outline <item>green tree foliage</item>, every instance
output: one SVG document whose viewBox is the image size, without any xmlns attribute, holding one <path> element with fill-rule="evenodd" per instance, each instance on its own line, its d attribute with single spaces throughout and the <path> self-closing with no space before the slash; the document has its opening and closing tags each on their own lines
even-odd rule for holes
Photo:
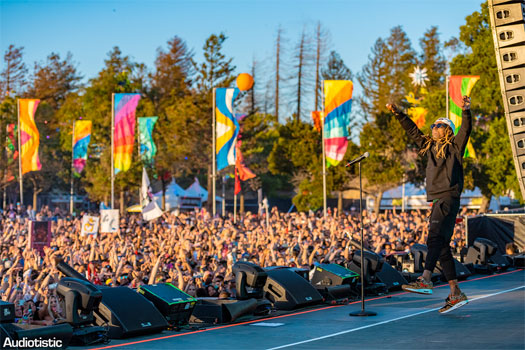
<svg viewBox="0 0 525 350">
<path fill-rule="evenodd" d="M 372 49 L 372 54 L 369 59 L 358 79 L 364 91 L 364 95 L 361 104 L 366 117 L 372 119 L 364 126 L 360 136 L 360 140 L 362 151 L 369 151 L 371 155 L 364 172 L 368 182 L 368 190 L 376 195 L 376 212 L 378 211 L 383 191 L 399 185 L 402 181 L 404 172 L 413 167 L 414 155 L 407 147 L 407 139 L 406 134 L 397 121 L 386 109 L 385 104 L 390 103 L 402 104 L 403 99 L 411 87 L 408 73 L 415 63 L 415 54 L 404 31 L 399 26 L 392 29 L 389 37 L 385 39 L 378 39 Z"/>
<path fill-rule="evenodd" d="M 194 63 L 194 66 L 197 72 L 197 91 L 202 94 L 211 94 L 212 88 L 223 87 L 229 87 L 235 79 L 233 73 L 236 67 L 232 64 L 233 58 L 227 59 L 223 52 L 222 53 L 224 43 L 227 38 L 222 32 L 218 35 L 212 34 L 206 41 L 203 48 L 204 54 L 204 61 L 199 64 Z"/>
<path fill-rule="evenodd" d="M 23 59 L 23 47 L 16 47 L 11 44 L 8 48 L 4 55 L 4 69 L 0 74 L 0 96 L 3 97 L 6 95 L 16 96 L 14 95 L 22 96 L 24 92 L 24 88 L 27 83 L 26 76 L 28 71 Z"/>
<path fill-rule="evenodd" d="M 336 51 L 331 51 L 327 62 L 325 67 L 321 68 L 321 75 L 323 80 L 352 80 L 352 74 L 349 68 L 345 64 L 343 60 L 340 56 Z"/>
<path fill-rule="evenodd" d="M 206 41 L 203 47 L 204 53 L 204 61 L 200 63 L 193 63 L 196 73 L 196 87 L 194 91 L 181 99 L 174 100 L 166 109 L 166 121 L 162 126 L 166 131 L 171 133 L 171 139 L 166 140 L 166 145 L 160 145 L 157 160 L 160 166 L 170 169 L 172 174 L 200 175 L 201 182 L 207 175 L 207 186 L 211 199 L 212 177 L 212 168 L 211 164 L 212 158 L 212 88 L 229 87 L 235 79 L 233 72 L 236 68 L 232 64 L 232 58 L 227 58 L 223 52 L 223 45 L 227 37 L 222 33 L 218 35 L 213 34 Z M 211 208 L 212 201 L 208 201 L 208 208 Z"/>
<path fill-rule="evenodd" d="M 403 179 L 403 175 L 409 164 L 413 162 L 415 155 L 411 152 L 406 152 L 407 144 L 407 138 L 406 133 L 394 116 L 389 113 L 376 114 L 376 122 L 365 124 L 360 135 L 361 151 L 368 151 L 370 155 L 363 169 L 363 174 L 367 181 L 366 191 L 375 195 L 375 211 L 378 212 L 383 192 L 400 184 Z"/>
<path fill-rule="evenodd" d="M 442 52 L 442 45 L 439 38 L 438 27 L 433 26 L 426 31 L 420 40 L 420 44 L 422 51 L 419 57 L 420 66 L 427 69 L 427 75 L 429 80 L 426 83 L 426 87 L 431 93 L 435 88 L 439 88 L 443 87 L 446 68 L 446 61 Z"/>
<path fill-rule="evenodd" d="M 293 201 L 299 210 L 318 209 L 322 204 L 322 149 L 321 138 L 318 132 L 310 124 L 300 120 L 296 121 L 289 119 L 286 124 L 279 126 L 279 137 L 275 143 L 268 159 L 268 166 L 271 173 L 275 175 L 279 175 L 283 176 L 294 185 L 297 194 Z M 308 191 L 304 190 L 299 191 L 296 189 L 309 187 Z M 300 184 L 308 182 L 313 183 L 312 187 L 305 184 Z"/>
<path fill-rule="evenodd" d="M 360 101 L 361 106 L 365 119 L 373 119 L 374 115 L 386 111 L 386 103 L 393 103 L 400 104 L 410 86 L 410 79 L 407 72 L 413 67 L 416 61 L 415 53 L 406 34 L 400 26 L 392 28 L 389 38 L 383 39 L 379 38 L 373 46 L 371 55 L 369 55 L 369 61 L 363 68 L 362 72 L 358 76 L 358 80 L 363 89 L 363 96 Z"/>
<path fill-rule="evenodd" d="M 73 62 L 71 53 L 69 53 L 64 60 L 60 60 L 60 55 L 52 52 L 47 58 L 45 64 L 39 63 L 35 63 L 31 86 L 28 87 L 27 96 L 36 97 L 50 105 L 55 111 L 59 109 L 68 94 L 77 90 L 80 86 L 80 81 L 82 78 L 78 73 L 76 68 Z"/>
<path fill-rule="evenodd" d="M 277 119 L 272 115 L 267 115 L 259 113 L 255 113 L 244 118 L 242 122 L 241 133 L 242 146 L 241 149 L 246 166 L 255 173 L 258 177 L 248 180 L 249 189 L 255 191 L 262 187 L 264 193 L 271 193 L 274 189 L 276 179 L 271 175 L 268 166 L 268 158 L 272 150 L 274 144 L 278 137 L 277 124 Z"/>
<path fill-rule="evenodd" d="M 172 104 L 176 100 L 184 97 L 189 94 L 194 72 L 193 61 L 193 52 L 187 48 L 186 42 L 177 36 L 167 42 L 167 51 L 161 48 L 157 49 L 157 57 L 155 61 L 155 71 L 151 76 L 152 87 L 150 93 L 151 98 L 155 105 L 158 115 L 165 111 L 166 106 Z"/>
<path fill-rule="evenodd" d="M 142 65 L 132 62 L 128 56 L 124 56 L 118 47 L 114 47 L 108 54 L 104 69 L 100 71 L 96 77 L 90 80 L 88 85 L 81 96 L 72 93 L 64 104 L 64 112 L 69 110 L 69 114 L 60 113 L 60 119 L 71 131 L 73 119 L 81 115 L 84 119 L 91 120 L 93 124 L 91 142 L 88 152 L 91 156 L 84 171 L 82 182 L 91 199 L 109 201 L 110 197 L 111 155 L 111 102 L 113 93 L 143 93 L 145 89 L 144 70 Z M 118 191 L 126 191 L 137 187 L 140 182 L 141 166 L 136 153 L 134 152 L 135 160 L 130 170 L 117 174 L 115 181 L 115 187 L 116 199 Z M 153 115 L 153 103 L 143 95 L 137 107 L 137 116 Z M 72 142 L 63 137 L 63 142 Z"/>
</svg>

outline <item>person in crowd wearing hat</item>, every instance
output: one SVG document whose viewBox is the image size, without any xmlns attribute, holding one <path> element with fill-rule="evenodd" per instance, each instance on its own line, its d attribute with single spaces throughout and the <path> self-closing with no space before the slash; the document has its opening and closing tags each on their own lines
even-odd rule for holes
<svg viewBox="0 0 525 350">
<path fill-rule="evenodd" d="M 425 135 L 408 116 L 404 113 L 394 104 L 387 104 L 387 108 L 392 112 L 410 137 L 419 148 L 421 155 L 427 155 L 426 184 L 427 200 L 432 203 L 432 210 L 430 215 L 429 230 L 427 241 L 428 251 L 425 263 L 424 273 L 415 282 L 402 286 L 405 291 L 423 294 L 432 294 L 433 285 L 431 281 L 431 276 L 438 260 L 449 283 L 451 291 L 444 306 L 438 312 L 443 313 L 449 312 L 468 303 L 467 297 L 460 289 L 457 282 L 453 257 L 451 253 L 450 241 L 453 234 L 456 217 L 460 206 L 460 196 L 463 189 L 464 180 L 463 169 L 463 158 L 472 127 L 472 120 L 470 110 L 470 100 L 469 96 L 464 96 L 462 108 L 462 125 L 455 136 L 455 124 L 449 118 L 439 118 L 431 126 L 431 135 Z"/>
</svg>

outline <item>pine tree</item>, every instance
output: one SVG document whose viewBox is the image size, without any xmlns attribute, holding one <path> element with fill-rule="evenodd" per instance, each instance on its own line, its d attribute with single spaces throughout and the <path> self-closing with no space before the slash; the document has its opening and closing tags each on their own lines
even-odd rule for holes
<svg viewBox="0 0 525 350">
<path fill-rule="evenodd" d="M 296 85 L 294 86 L 295 94 L 293 99 L 296 105 L 296 111 L 294 117 L 296 121 L 300 120 L 303 114 L 306 91 L 311 87 L 312 83 L 311 70 L 313 62 L 312 61 L 313 57 L 311 53 L 311 40 L 307 35 L 304 29 L 297 44 L 295 53 L 293 66 L 294 70 L 294 76 L 296 79 Z"/>
<path fill-rule="evenodd" d="M 47 58 L 46 64 L 39 63 L 35 63 L 31 84 L 28 88 L 27 95 L 37 97 L 43 102 L 49 104 L 54 110 L 58 110 L 68 94 L 79 89 L 82 76 L 78 74 L 76 67 L 72 59 L 72 54 L 68 53 L 65 59 L 61 60 L 60 55 L 56 53 L 51 53 Z"/>
<path fill-rule="evenodd" d="M 325 52 L 327 51 L 329 34 L 327 30 L 322 26 L 320 20 L 317 24 L 315 32 L 315 47 L 316 51 L 315 56 L 315 87 L 314 110 L 318 111 L 321 104 L 322 96 L 322 86 L 321 82 L 322 78 L 321 67 L 324 63 L 326 56 Z"/>
<path fill-rule="evenodd" d="M 175 132 L 176 144 L 185 143 L 183 147 L 192 153 L 181 153 L 186 157 L 190 157 L 197 163 L 192 166 L 207 171 L 207 187 L 211 198 L 213 182 L 211 158 L 213 152 L 212 147 L 212 88 L 229 87 L 236 78 L 232 74 L 236 67 L 232 65 L 233 58 L 228 58 L 222 53 L 224 41 L 228 38 L 222 33 L 218 35 L 213 34 L 207 39 L 203 48 L 204 52 L 204 60 L 201 64 L 194 63 L 197 73 L 197 90 L 195 96 L 188 97 L 181 103 L 188 106 L 192 104 L 196 106 L 190 110 L 196 113 L 192 115 L 176 106 L 166 112 L 174 128 L 182 132 L 186 127 L 191 135 L 187 138 L 182 138 Z M 210 211 L 213 204 L 212 200 L 208 200 L 207 206 Z"/>
<path fill-rule="evenodd" d="M 188 49 L 185 41 L 177 36 L 174 36 L 167 44 L 167 51 L 161 48 L 157 48 L 157 57 L 155 61 L 155 70 L 151 77 L 152 87 L 150 95 L 159 114 L 162 114 L 167 106 L 174 103 L 175 100 L 183 97 L 189 93 L 189 87 L 191 86 L 194 73 L 193 58 L 194 55 L 192 50 Z"/>
<path fill-rule="evenodd" d="M 7 95 L 16 96 L 14 95 L 22 96 L 24 92 L 24 88 L 27 83 L 26 76 L 28 71 L 23 59 L 23 47 L 16 47 L 11 44 L 8 48 L 4 55 L 4 60 L 5 68 L 0 74 L 1 79 L 0 82 L 0 97 Z"/>
<path fill-rule="evenodd" d="M 435 88 L 442 88 L 444 83 L 444 77 L 446 70 L 446 62 L 442 52 L 442 45 L 439 38 L 438 27 L 433 26 L 425 32 L 423 37 L 420 40 L 420 44 L 422 51 L 419 57 L 422 68 L 426 68 L 427 70 L 428 81 L 426 83 L 427 90 L 431 91 Z"/>
<path fill-rule="evenodd" d="M 329 56 L 328 61 L 325 67 L 321 69 L 321 76 L 323 80 L 352 80 L 352 74 L 349 68 L 345 64 L 339 54 L 335 51 L 331 51 Z"/>
</svg>

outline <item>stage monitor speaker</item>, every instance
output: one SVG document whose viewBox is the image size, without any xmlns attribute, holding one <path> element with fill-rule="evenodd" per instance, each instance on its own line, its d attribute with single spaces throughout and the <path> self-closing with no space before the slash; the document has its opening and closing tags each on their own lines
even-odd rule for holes
<svg viewBox="0 0 525 350">
<path fill-rule="evenodd" d="M 525 131 L 523 117 L 525 110 L 525 7 L 524 1 L 498 0 L 488 0 L 489 12 L 499 78 L 509 137 L 513 154 L 513 160 L 523 199 L 525 199 Z"/>
<path fill-rule="evenodd" d="M 376 275 L 377 272 L 381 271 L 383 263 L 385 263 L 383 258 L 377 254 L 373 252 L 369 251 L 364 251 L 364 258 L 365 259 L 361 259 L 361 250 L 356 250 L 352 258 L 352 261 L 347 264 L 348 269 L 358 274 L 362 273 L 361 272 L 361 264 L 362 260 L 364 260 L 363 270 L 366 278 L 365 285 L 372 285 L 379 282 Z"/>
<path fill-rule="evenodd" d="M 168 327 L 167 321 L 151 302 L 140 294 L 133 290 L 127 287 L 115 287 L 113 288 L 100 288 L 103 295 L 102 301 L 98 309 L 95 313 L 96 324 L 100 326 L 109 325 L 109 338 L 115 339 L 160 332 Z"/>
<path fill-rule="evenodd" d="M 164 283 L 166 284 L 143 285 L 137 291 L 153 303 L 158 310 L 164 315 L 170 326 L 180 326 L 188 323 L 197 300 L 174 286 L 170 283 Z"/>
<path fill-rule="evenodd" d="M 15 308 L 13 303 L 11 303 L 0 300 L 0 323 L 11 323 L 15 321 Z"/>
<path fill-rule="evenodd" d="M 314 268 L 314 273 L 311 280 L 311 284 L 315 286 L 325 286 L 352 285 L 356 285 L 359 276 L 360 275 L 348 269 L 337 264 L 320 264 Z"/>
<path fill-rule="evenodd" d="M 403 284 L 408 284 L 407 280 L 403 276 L 400 272 L 395 269 L 388 263 L 384 263 L 382 266 L 381 271 L 377 272 L 376 275 L 380 282 L 384 283 L 386 286 L 388 291 L 400 290 Z"/>
<path fill-rule="evenodd" d="M 321 303 L 323 299 L 319 292 L 309 283 L 295 272 L 288 269 L 278 269 L 267 271 L 268 275 L 264 289 L 265 298 L 272 302 L 277 309 L 284 310 L 291 310 L 302 307 Z"/>
<path fill-rule="evenodd" d="M 240 300 L 198 299 L 190 319 L 191 324 L 192 323 L 220 324 L 233 322 L 244 315 L 249 315 L 254 313 L 258 305 L 257 299 Z"/>
</svg>

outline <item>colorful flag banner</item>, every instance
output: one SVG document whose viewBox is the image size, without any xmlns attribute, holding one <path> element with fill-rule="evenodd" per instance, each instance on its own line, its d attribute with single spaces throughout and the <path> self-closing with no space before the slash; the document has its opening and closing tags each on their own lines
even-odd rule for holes
<svg viewBox="0 0 525 350">
<path fill-rule="evenodd" d="M 314 125 L 314 127 L 317 132 L 321 132 L 322 128 L 323 116 L 323 112 L 321 111 L 313 111 L 312 110 L 311 115 Z"/>
<path fill-rule="evenodd" d="M 15 173 L 13 170 L 13 166 L 18 158 L 18 152 L 16 138 L 17 129 L 16 124 L 7 124 L 6 144 L 7 164 L 7 169 L 5 177 L 5 181 L 9 182 L 15 179 Z"/>
<path fill-rule="evenodd" d="M 131 164 L 133 149 L 134 138 L 136 122 L 135 116 L 136 108 L 141 97 L 139 93 L 118 93 L 114 95 L 114 104 L 115 108 L 114 113 L 115 120 L 114 121 L 115 130 L 113 144 L 114 142 L 114 173 L 116 174 L 122 171 L 126 171 L 130 168 Z"/>
<path fill-rule="evenodd" d="M 236 167 L 238 171 L 238 175 L 239 177 L 242 181 L 246 181 L 252 178 L 255 178 L 256 176 L 244 163 L 243 154 L 242 156 L 241 149 L 242 141 L 238 140 L 237 144 L 237 148 L 236 152 L 237 156 L 236 163 Z"/>
<path fill-rule="evenodd" d="M 142 117 L 138 118 L 138 122 L 140 149 L 141 160 L 147 164 L 152 164 L 157 150 L 156 146 L 153 139 L 152 134 L 154 126 L 158 119 L 158 117 Z"/>
<path fill-rule="evenodd" d="M 238 139 L 236 147 L 236 152 L 235 177 L 235 185 L 234 194 L 237 195 L 241 190 L 241 181 L 246 181 L 257 176 L 244 164 L 244 160 L 242 155 L 241 150 L 242 141 Z"/>
<path fill-rule="evenodd" d="M 99 217 L 93 216 L 84 215 L 82 218 L 81 235 L 81 236 L 90 235 L 95 235 L 98 233 L 99 221 Z"/>
<path fill-rule="evenodd" d="M 100 210 L 101 227 L 100 232 L 103 233 L 110 233 L 117 232 L 119 228 L 119 210 L 115 209 L 110 209 L 106 210 Z"/>
<path fill-rule="evenodd" d="M 455 135 L 459 131 L 462 119 L 462 96 L 469 96 L 475 84 L 480 78 L 480 76 L 449 76 L 449 119 L 451 119 L 455 126 Z M 468 157 L 475 158 L 475 152 L 471 142 L 469 140 L 466 148 L 464 158 Z"/>
<path fill-rule="evenodd" d="M 92 122 L 89 120 L 78 120 L 74 122 L 73 149 L 73 166 L 75 173 L 79 175 L 83 170 L 86 164 L 87 160 L 87 155 L 88 147 L 90 140 L 91 136 Z"/>
<path fill-rule="evenodd" d="M 239 125 L 237 119 L 233 113 L 233 103 L 240 90 L 237 88 L 217 88 L 215 91 L 216 139 L 217 170 L 223 169 L 229 165 L 235 165 L 236 154 L 235 148 L 237 136 L 239 131 Z"/>
<path fill-rule="evenodd" d="M 342 80 L 328 80 L 324 82 L 324 94 L 325 100 L 324 121 L 323 125 L 324 129 L 325 150 L 328 166 L 337 166 L 342 160 L 347 150 L 349 133 L 348 128 L 350 121 L 350 116 L 352 101 L 353 85 L 352 81 Z"/>
<path fill-rule="evenodd" d="M 22 174 L 32 171 L 37 171 L 41 169 L 38 153 L 39 143 L 39 133 L 35 123 L 34 118 L 40 100 L 36 99 L 19 99 L 19 111 L 20 133 L 20 138 L 21 152 L 20 150 Z"/>
</svg>

